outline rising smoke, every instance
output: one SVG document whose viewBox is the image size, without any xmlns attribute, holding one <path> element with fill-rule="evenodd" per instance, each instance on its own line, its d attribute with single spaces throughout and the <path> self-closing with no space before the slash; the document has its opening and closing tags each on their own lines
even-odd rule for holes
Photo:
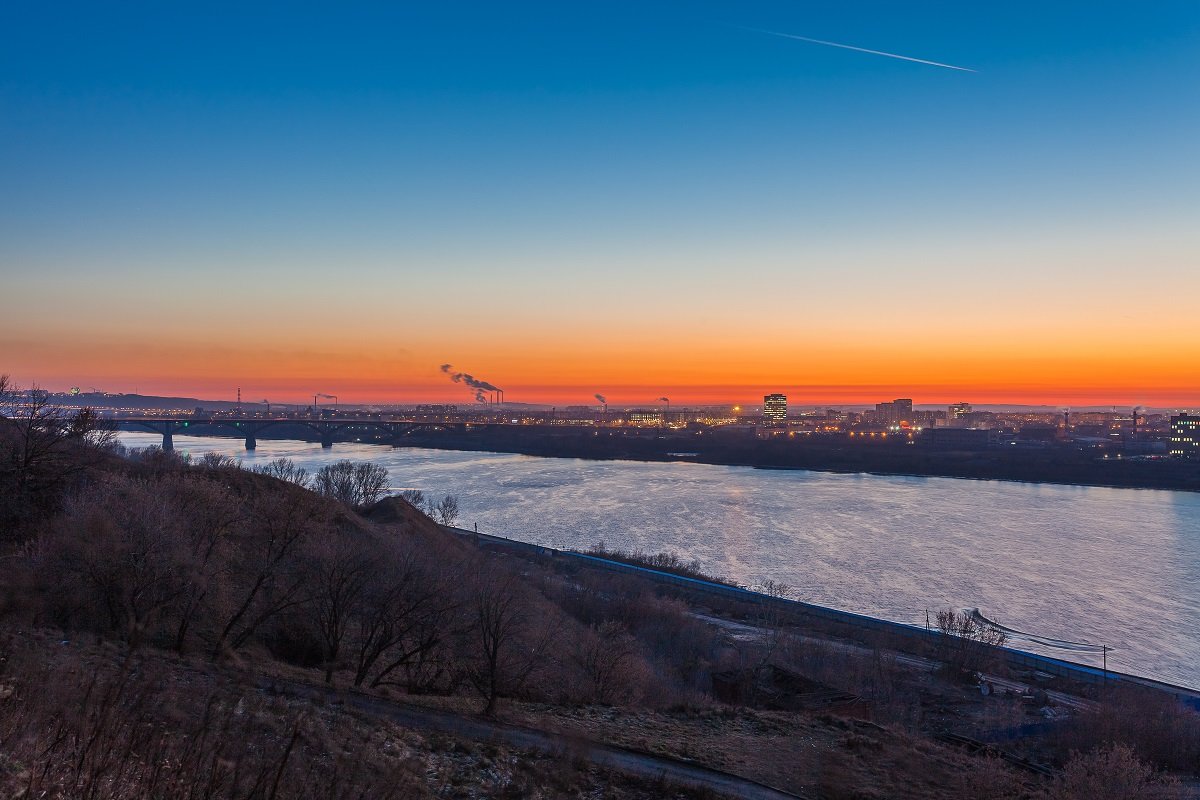
<svg viewBox="0 0 1200 800">
<path fill-rule="evenodd" d="M 500 388 L 488 382 L 476 378 L 468 373 L 455 371 L 450 363 L 440 365 L 439 369 L 450 377 L 453 382 L 465 384 L 474 391 L 476 403 L 488 403 L 487 392 L 503 392 Z"/>
<path fill-rule="evenodd" d="M 608 401 L 604 395 L 597 393 L 593 395 L 595 399 L 602 404 L 607 404 Z"/>
</svg>

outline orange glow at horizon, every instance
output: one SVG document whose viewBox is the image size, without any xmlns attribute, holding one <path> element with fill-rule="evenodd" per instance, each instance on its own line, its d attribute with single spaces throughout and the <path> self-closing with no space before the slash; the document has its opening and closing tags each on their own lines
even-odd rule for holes
<svg viewBox="0 0 1200 800">
<path fill-rule="evenodd" d="M 793 404 L 867 404 L 908 396 L 918 404 L 974 403 L 1048 405 L 1135 405 L 1183 408 L 1200 406 L 1199 348 L 1194 345 L 1143 349 L 1107 343 L 1060 348 L 1010 344 L 908 353 L 905 346 L 865 346 L 861 342 L 765 348 L 753 337 L 726 337 L 716 346 L 688 346 L 680 342 L 513 341 L 483 345 L 458 342 L 443 347 L 420 342 L 402 351 L 330 341 L 319 346 L 227 344 L 219 347 L 185 343 L 142 346 L 125 342 L 91 342 L 62 347 L 49 342 L 27 342 L 19 350 L 6 347 L 0 368 L 21 385 L 37 384 L 52 391 L 96 387 L 107 392 L 230 400 L 240 386 L 244 400 L 307 403 L 315 393 L 337 394 L 342 404 L 440 402 L 471 405 L 473 394 L 437 369 L 445 362 L 505 389 L 508 402 L 559 405 L 593 405 L 595 392 L 605 395 L 613 406 L 645 406 L 666 395 L 676 404 L 759 403 L 763 394 L 784 391 Z"/>
</svg>

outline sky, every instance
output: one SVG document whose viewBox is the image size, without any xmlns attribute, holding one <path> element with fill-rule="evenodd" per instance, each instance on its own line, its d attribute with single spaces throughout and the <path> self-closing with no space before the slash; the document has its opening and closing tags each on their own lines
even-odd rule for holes
<svg viewBox="0 0 1200 800">
<path fill-rule="evenodd" d="M 11 3 L 0 6 L 0 369 L 22 384 L 230 399 L 236 391 L 285 403 L 328 392 L 347 402 L 470 402 L 471 394 L 438 369 L 443 362 L 504 388 L 510 402 L 585 403 L 598 391 L 617 404 L 752 401 L 768 391 L 785 390 L 796 404 L 886 400 L 1200 406 L 1200 3 L 1186 2 L 931 3 L 762 1 L 473 3 Z"/>
</svg>

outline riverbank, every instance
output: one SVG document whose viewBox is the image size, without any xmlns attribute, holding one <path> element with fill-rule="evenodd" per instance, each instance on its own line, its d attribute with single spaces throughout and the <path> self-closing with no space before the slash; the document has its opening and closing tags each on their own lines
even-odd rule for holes
<svg viewBox="0 0 1200 800">
<path fill-rule="evenodd" d="M 904 441 L 851 442 L 847 437 L 830 435 L 803 438 L 762 440 L 747 435 L 726 435 L 719 430 L 663 432 L 657 429 L 599 429 L 556 426 L 483 426 L 466 431 L 416 431 L 398 440 L 386 440 L 365 430 L 350 442 L 471 452 L 487 452 L 600 461 L 682 462 L 767 469 L 790 469 L 832 473 L 1011 481 L 1060 485 L 1200 492 L 1200 463 L 1168 459 L 1105 458 L 1063 444 L 1040 449 L 957 451 L 931 449 Z M 257 436 L 261 439 L 317 441 L 312 430 L 303 426 L 283 427 Z M 197 428 L 193 435 L 237 438 L 226 430 Z"/>
<path fill-rule="evenodd" d="M 930 450 L 914 444 L 850 444 L 842 437 L 820 437 L 814 440 L 790 440 L 724 439 L 711 435 L 605 435 L 601 432 L 565 435 L 552 432 L 514 435 L 508 432 L 483 431 L 477 434 L 427 434 L 410 436 L 404 444 L 429 448 L 599 460 L 629 460 L 653 462 L 684 462 L 766 469 L 788 469 L 835 473 L 1011 481 L 1065 485 L 1200 492 L 1200 464 L 1169 460 L 1099 459 L 1085 452 L 1065 448 L 1012 452 L 995 449 L 969 452 Z"/>
<path fill-rule="evenodd" d="M 685 593 L 724 600 L 753 607 L 775 606 L 794 619 L 803 622 L 807 628 L 823 628 L 831 634 L 854 639 L 885 637 L 891 646 L 903 652 L 922 654 L 929 652 L 942 636 L 938 631 L 788 598 L 770 595 L 720 581 L 678 574 L 592 554 L 546 547 L 514 539 L 443 525 L 444 530 L 465 538 L 476 544 L 543 560 L 569 562 L 579 568 L 619 573 L 678 589 Z M 1081 696 L 1095 697 L 1102 686 L 1132 686 L 1169 695 L 1200 711 L 1200 688 L 1189 687 L 1009 647 L 990 648 L 996 661 L 1017 672 L 1037 672 L 1063 680 L 1065 688 Z"/>
<path fill-rule="evenodd" d="M 536 544 L 586 551 L 599 543 L 616 549 L 675 554 L 701 563 L 704 571 L 747 585 L 773 580 L 790 584 L 805 601 L 911 623 L 923 623 L 925 609 L 978 607 L 988 617 L 1039 636 L 1109 645 L 1109 667 L 1188 685 L 1200 685 L 1200 600 L 1187 577 L 1200 555 L 1200 493 L 1136 491 L 1016 482 L 897 477 L 625 460 L 582 460 L 346 442 L 325 450 L 315 443 L 259 441 L 258 451 L 246 452 L 238 440 L 181 437 L 176 447 L 195 456 L 212 450 L 257 467 L 286 456 L 311 473 L 338 460 L 372 461 L 389 469 L 392 490 L 420 489 L 428 496 L 455 495 L 460 502 L 462 527 L 501 533 L 514 532 Z M 156 443 L 154 434 L 123 434 L 121 439 L 136 448 Z"/>
</svg>

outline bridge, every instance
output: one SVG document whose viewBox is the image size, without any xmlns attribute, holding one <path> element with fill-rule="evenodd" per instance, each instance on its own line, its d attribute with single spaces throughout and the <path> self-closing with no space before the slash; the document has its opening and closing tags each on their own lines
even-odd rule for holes
<svg viewBox="0 0 1200 800">
<path fill-rule="evenodd" d="M 118 430 L 151 432 L 161 434 L 163 438 L 162 449 L 174 450 L 173 436 L 208 427 L 222 427 L 244 436 L 246 450 L 255 450 L 258 436 L 265 430 L 282 425 L 305 427 L 313 431 L 324 448 L 332 448 L 335 437 L 348 431 L 373 431 L 377 434 L 383 434 L 386 443 L 393 444 L 419 429 L 465 432 L 473 428 L 484 428 L 487 423 L 445 422 L 434 422 L 418 420 L 382 420 L 347 418 L 299 417 L 262 418 L 258 417 L 214 416 L 206 417 L 184 416 L 178 417 L 124 417 L 111 420 Z"/>
</svg>

